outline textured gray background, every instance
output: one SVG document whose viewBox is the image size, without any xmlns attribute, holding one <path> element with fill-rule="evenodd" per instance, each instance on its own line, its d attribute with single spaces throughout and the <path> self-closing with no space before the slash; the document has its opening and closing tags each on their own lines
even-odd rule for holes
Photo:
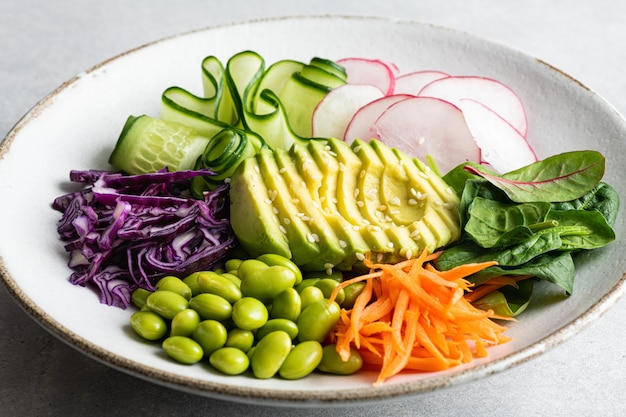
<svg viewBox="0 0 626 417">
<path fill-rule="evenodd" d="M 100 1 L 44 0 L 4 0 L 0 5 L 0 136 L 4 136 L 23 114 L 40 99 L 73 76 L 112 56 L 156 39 L 213 25 L 266 17 L 314 14 L 340 14 L 397 17 L 457 28 L 498 41 L 538 57 L 565 71 L 602 95 L 622 113 L 626 115 L 626 50 L 623 43 L 626 38 L 625 3 L 620 0 L 554 0 L 550 1 L 460 0 L 379 1 L 369 0 L 319 0 L 312 2 L 273 0 L 258 1 L 230 0 L 205 1 L 115 0 Z M 424 415 L 433 416 L 559 416 L 622 415 L 626 409 L 626 334 L 622 320 L 626 313 L 626 300 L 621 300 L 599 320 L 564 344 L 529 362 L 488 378 L 412 399 L 351 408 L 295 410 L 227 402 L 186 394 L 126 375 L 94 361 L 54 338 L 26 315 L 0 285 L 0 414 L 8 416 L 142 416 L 171 415 L 348 416 Z"/>
</svg>

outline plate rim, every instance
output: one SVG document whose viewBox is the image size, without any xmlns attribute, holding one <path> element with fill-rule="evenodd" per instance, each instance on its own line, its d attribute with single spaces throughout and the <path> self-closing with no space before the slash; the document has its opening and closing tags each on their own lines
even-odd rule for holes
<svg viewBox="0 0 626 417">
<path fill-rule="evenodd" d="M 196 394 L 240 402 L 268 403 L 283 406 L 339 406 L 379 401 L 385 399 L 399 398 L 426 394 L 439 389 L 485 377 L 530 360 L 567 340 L 587 327 L 591 322 L 610 308 L 626 293 L 626 272 L 603 297 L 573 320 L 530 345 L 499 358 L 472 367 L 469 374 L 466 369 L 453 374 L 434 376 L 425 381 L 414 381 L 369 389 L 351 389 L 342 393 L 331 391 L 306 391 L 253 388 L 246 386 L 242 387 L 182 376 L 139 363 L 94 344 L 51 317 L 28 296 L 10 274 L 0 253 L 0 278 L 11 297 L 33 320 L 58 339 L 87 356 L 105 365 L 147 381 Z M 314 15 L 281 16 L 244 20 L 212 25 L 166 36 L 140 45 L 113 56 L 68 79 L 37 102 L 19 119 L 0 142 L 0 163 L 23 128 L 49 106 L 57 96 L 83 78 L 130 54 L 169 41 L 199 33 L 209 32 L 231 27 L 240 27 L 275 21 L 296 20 L 321 20 L 328 19 L 374 21 L 426 27 L 459 35 L 466 35 L 473 39 L 499 46 L 532 59 L 589 92 L 625 123 L 623 116 L 603 97 L 572 76 L 545 61 L 498 41 L 462 30 L 410 19 L 402 19 L 378 16 L 370 16 L 322 14 Z"/>
</svg>

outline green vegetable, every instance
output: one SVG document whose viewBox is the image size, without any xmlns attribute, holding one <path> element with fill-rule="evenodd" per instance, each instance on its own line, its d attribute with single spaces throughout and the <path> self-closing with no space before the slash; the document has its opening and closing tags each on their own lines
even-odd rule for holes
<svg viewBox="0 0 626 417">
<path fill-rule="evenodd" d="M 292 341 L 289 335 L 283 331 L 279 330 L 268 334 L 258 342 L 252 355 L 250 363 L 254 376 L 260 379 L 265 379 L 273 377 L 277 373 L 290 352 L 292 345 Z"/>
<path fill-rule="evenodd" d="M 287 319 L 295 322 L 301 313 L 302 305 L 302 301 L 300 295 L 295 288 L 288 288 L 280 293 L 273 299 L 271 313 L 271 318 L 278 318 Z"/>
<path fill-rule="evenodd" d="M 209 293 L 200 293 L 192 298 L 189 302 L 189 307 L 197 311 L 200 316 L 203 320 L 209 320 L 209 319 L 221 321 L 229 319 L 233 312 L 233 306 L 224 298 L 218 295 Z"/>
<path fill-rule="evenodd" d="M 225 343 L 225 347 L 233 347 L 245 352 L 251 349 L 255 342 L 255 334 L 251 331 L 238 328 L 233 328 L 228 332 L 227 339 Z"/>
<path fill-rule="evenodd" d="M 252 297 L 243 297 L 233 305 L 233 310 L 232 319 L 234 323 L 238 328 L 246 330 L 255 330 L 263 326 L 267 322 L 269 315 L 268 311 L 264 303 L 257 299 Z"/>
<path fill-rule="evenodd" d="M 204 271 L 198 275 L 198 284 L 202 293 L 208 293 L 220 296 L 231 304 L 233 304 L 242 297 L 242 293 L 240 287 L 232 280 L 222 274 L 211 271 Z"/>
<path fill-rule="evenodd" d="M 155 285 L 157 290 L 165 290 L 169 291 L 174 292 L 182 296 L 187 300 L 191 299 L 192 293 L 191 289 L 184 281 L 177 277 L 171 276 L 167 276 L 160 279 Z"/>
<path fill-rule="evenodd" d="M 603 177 L 605 168 L 605 158 L 601 153 L 594 151 L 574 151 L 555 155 L 500 176 L 493 173 L 485 168 L 467 164 L 466 169 L 473 174 L 480 175 L 505 192 L 513 202 L 534 202 L 538 201 L 557 202 L 570 201 L 581 197 L 593 189 Z"/>
<path fill-rule="evenodd" d="M 189 337 L 179 336 L 172 336 L 167 338 L 163 341 L 162 346 L 167 355 L 171 357 L 180 363 L 187 364 L 193 364 L 199 362 L 202 358 L 204 354 L 202 347 L 195 341 Z"/>
<path fill-rule="evenodd" d="M 325 340 L 328 334 L 339 320 L 341 310 L 338 304 L 334 301 L 329 304 L 327 299 L 317 301 L 313 302 L 304 307 L 296 323 L 299 330 L 298 338 L 301 341 L 315 340 L 321 343 Z"/>
<path fill-rule="evenodd" d="M 167 334 L 168 326 L 164 319 L 159 315 L 151 311 L 137 311 L 131 315 L 130 322 L 131 327 L 138 335 L 147 340 L 158 340 L 162 338 Z"/>
<path fill-rule="evenodd" d="M 224 347 L 216 350 L 209 356 L 209 362 L 214 368 L 223 373 L 229 375 L 239 375 L 246 371 L 249 367 L 250 362 L 248 357 L 245 352 L 233 347 Z"/>
<path fill-rule="evenodd" d="M 201 320 L 200 316 L 196 310 L 190 308 L 181 311 L 176 314 L 173 318 L 171 322 L 170 336 L 184 336 L 191 337 L 193 332 L 200 322 Z"/>
<path fill-rule="evenodd" d="M 305 341 L 307 342 L 302 342 L 293 347 L 282 364 L 278 371 L 280 376 L 285 379 L 293 380 L 302 378 L 308 375 L 314 371 L 322 360 L 323 352 L 322 345 L 316 341 Z"/>
<path fill-rule="evenodd" d="M 170 320 L 179 312 L 188 308 L 189 303 L 185 297 L 177 293 L 165 290 L 159 290 L 161 291 L 156 291 L 149 295 L 146 300 L 146 305 L 150 310 L 155 312 L 164 318 Z"/>
<path fill-rule="evenodd" d="M 354 374 L 362 368 L 363 362 L 362 357 L 356 349 L 352 348 L 350 350 L 350 356 L 347 361 L 343 360 L 338 353 L 334 344 L 330 344 L 323 347 L 323 353 L 322 358 L 317 368 L 319 371 L 332 374 L 343 375 L 347 375 Z"/>
<path fill-rule="evenodd" d="M 224 346 L 226 342 L 228 334 L 226 327 L 220 322 L 216 320 L 202 320 L 192 333 L 192 339 L 199 343 L 203 350 L 205 356 L 209 356 L 214 351 Z"/>
<path fill-rule="evenodd" d="M 256 336 L 257 340 L 260 340 L 268 334 L 273 332 L 279 330 L 285 331 L 290 337 L 293 341 L 298 335 L 299 331 L 298 327 L 295 322 L 287 319 L 279 318 L 275 318 L 269 320 L 261 327 L 256 331 Z"/>
</svg>

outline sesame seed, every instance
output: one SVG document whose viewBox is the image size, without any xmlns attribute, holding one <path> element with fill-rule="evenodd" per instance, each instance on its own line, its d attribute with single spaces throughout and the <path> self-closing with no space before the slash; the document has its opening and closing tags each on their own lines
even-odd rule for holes
<svg viewBox="0 0 626 417">
<path fill-rule="evenodd" d="M 383 204 L 381 204 L 380 206 L 379 204 L 378 210 L 381 211 L 385 211 L 387 210 L 387 206 Z"/>
<path fill-rule="evenodd" d="M 363 261 L 365 259 L 365 255 L 361 253 L 356 253 L 355 256 L 359 261 Z"/>
<path fill-rule="evenodd" d="M 291 223 L 291 219 L 287 217 L 286 216 L 283 220 L 283 222 L 285 225 L 289 225 Z"/>
<path fill-rule="evenodd" d="M 380 262 L 378 263 L 382 262 L 383 258 L 383 253 L 378 253 L 377 256 L 377 262 Z"/>
<path fill-rule="evenodd" d="M 357 203 L 356 203 L 358 207 L 362 207 L 360 208 L 364 207 L 364 202 L 362 201 L 357 201 Z"/>
<path fill-rule="evenodd" d="M 285 167 L 281 167 L 279 170 L 280 175 L 281 174 L 283 174 L 288 170 Z"/>
<path fill-rule="evenodd" d="M 283 225 L 279 225 L 279 229 L 283 234 L 287 234 L 287 230 L 286 229 Z"/>
<path fill-rule="evenodd" d="M 395 206 L 399 206 L 401 205 L 401 201 L 400 198 L 397 197 L 393 197 L 389 203 Z"/>
<path fill-rule="evenodd" d="M 405 258 L 408 260 L 412 259 L 412 250 L 410 249 L 408 249 L 405 254 Z"/>
<path fill-rule="evenodd" d="M 416 205 L 418 204 L 417 200 L 413 199 L 409 199 L 408 202 L 409 205 Z"/>
<path fill-rule="evenodd" d="M 360 189 L 358 188 L 356 188 L 353 193 L 353 197 L 356 198 L 357 198 L 360 192 Z"/>
<path fill-rule="evenodd" d="M 357 147 L 356 145 L 353 149 L 353 152 L 357 153 L 361 151 L 361 147 L 359 144 Z"/>
<path fill-rule="evenodd" d="M 324 269 L 329 270 L 333 270 L 331 269 L 335 266 L 331 263 L 325 263 L 324 265 Z"/>
<path fill-rule="evenodd" d="M 310 243 L 315 243 L 315 239 L 313 235 L 314 234 L 308 234 L 307 237 L 307 241 Z"/>
<path fill-rule="evenodd" d="M 273 213 L 277 215 L 279 212 L 279 210 L 275 207 L 272 208 Z"/>
<path fill-rule="evenodd" d="M 338 240 L 340 241 L 338 242 L 340 247 L 342 248 L 346 248 L 347 246 L 347 245 L 346 241 L 342 240 Z"/>
<path fill-rule="evenodd" d="M 271 199 L 268 198 L 264 200 L 266 204 L 270 204 L 271 205 L 272 203 Z"/>
</svg>

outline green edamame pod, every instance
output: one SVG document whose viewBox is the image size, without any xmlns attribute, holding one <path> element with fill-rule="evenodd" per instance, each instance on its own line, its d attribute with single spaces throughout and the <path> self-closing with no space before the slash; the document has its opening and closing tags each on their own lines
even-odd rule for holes
<svg viewBox="0 0 626 417">
<path fill-rule="evenodd" d="M 216 369 L 221 372 L 228 375 L 238 375 L 246 371 L 249 367 L 250 361 L 245 352 L 233 347 L 224 347 L 216 350 L 210 355 L 209 360 L 210 364 Z"/>
<path fill-rule="evenodd" d="M 222 297 L 232 304 L 239 300 L 242 296 L 239 286 L 229 279 L 212 271 L 208 271 L 198 276 L 198 284 L 202 293 L 208 293 L 217 295 Z"/>
<path fill-rule="evenodd" d="M 155 287 L 157 291 L 165 290 L 177 293 L 184 297 L 185 299 L 189 300 L 192 295 L 192 291 L 190 287 L 181 279 L 177 277 L 173 276 L 167 276 L 162 278 L 156 283 Z"/>
<path fill-rule="evenodd" d="M 292 348 L 292 340 L 286 332 L 278 330 L 268 334 L 258 342 L 252 355 L 250 363 L 254 376 L 260 379 L 265 379 L 273 377 L 279 370 Z"/>
<path fill-rule="evenodd" d="M 209 356 L 214 351 L 224 346 L 227 339 L 227 331 L 225 326 L 217 320 L 205 320 L 200 322 L 192 334 L 192 339 L 200 344 L 204 352 L 205 356 Z"/>
<path fill-rule="evenodd" d="M 211 319 L 221 321 L 230 319 L 233 307 L 228 301 L 219 295 L 207 293 L 201 293 L 191 298 L 189 302 L 189 307 L 197 311 L 201 318 L 205 320 Z"/>
<path fill-rule="evenodd" d="M 271 315 L 274 318 L 281 318 L 290 320 L 295 322 L 301 313 L 302 305 L 301 298 L 296 289 L 292 287 L 285 290 L 278 294 L 274 299 L 272 304 Z"/>
<path fill-rule="evenodd" d="M 178 312 L 173 318 L 170 325 L 170 336 L 185 336 L 190 337 L 197 326 L 200 323 L 201 319 L 197 311 L 190 308 Z"/>
<path fill-rule="evenodd" d="M 181 295 L 177 293 L 165 290 L 159 290 L 161 291 L 156 291 L 149 295 L 146 300 L 146 306 L 151 310 L 162 316 L 164 318 L 170 320 L 179 312 L 188 308 L 189 304 L 188 300 Z"/>
<path fill-rule="evenodd" d="M 330 303 L 326 300 L 322 300 L 311 303 L 303 309 L 296 323 L 299 330 L 298 340 L 302 341 L 314 340 L 321 343 L 325 340 L 329 333 L 338 321 L 340 317 L 340 306 L 334 301 Z"/>
<path fill-rule="evenodd" d="M 152 341 L 162 339 L 167 333 L 168 327 L 166 321 L 158 314 L 150 310 L 141 310 L 143 311 L 138 311 L 132 314 L 130 318 L 130 324 L 132 328 L 138 335 L 147 340 L 151 340 Z"/>
<path fill-rule="evenodd" d="M 317 367 L 318 370 L 322 372 L 340 375 L 348 375 L 353 374 L 360 370 L 363 364 L 362 357 L 355 349 L 351 348 L 348 360 L 344 361 L 336 350 L 336 344 L 330 344 L 323 347 L 323 351 L 322 358 Z"/>
<path fill-rule="evenodd" d="M 171 336 L 164 340 L 162 344 L 162 347 L 168 356 L 180 363 L 187 364 L 193 364 L 199 362 L 202 358 L 204 354 L 203 350 L 199 343 L 190 338 L 183 336 Z"/>
<path fill-rule="evenodd" d="M 279 375 L 284 378 L 290 380 L 303 378 L 315 370 L 321 362 L 323 354 L 323 349 L 321 344 L 316 341 L 306 341 L 298 344 L 291 350 L 281 366 L 279 370 Z"/>
<path fill-rule="evenodd" d="M 287 258 L 277 254 L 262 254 L 256 258 L 269 266 L 283 266 L 288 268 L 292 270 L 296 276 L 295 285 L 299 284 L 303 279 L 302 273 L 299 268 L 294 262 Z"/>
<path fill-rule="evenodd" d="M 285 331 L 290 337 L 293 341 L 296 338 L 299 332 L 298 326 L 293 321 L 280 318 L 268 320 L 265 324 L 256 331 L 256 336 L 257 340 L 260 340 L 267 335 L 275 331 L 280 330 Z"/>
<path fill-rule="evenodd" d="M 131 301 L 135 307 L 139 308 L 137 309 L 142 309 L 146 304 L 147 297 L 151 294 L 152 294 L 152 291 L 147 290 L 143 288 L 137 288 L 132 292 L 131 297 Z"/>
</svg>

